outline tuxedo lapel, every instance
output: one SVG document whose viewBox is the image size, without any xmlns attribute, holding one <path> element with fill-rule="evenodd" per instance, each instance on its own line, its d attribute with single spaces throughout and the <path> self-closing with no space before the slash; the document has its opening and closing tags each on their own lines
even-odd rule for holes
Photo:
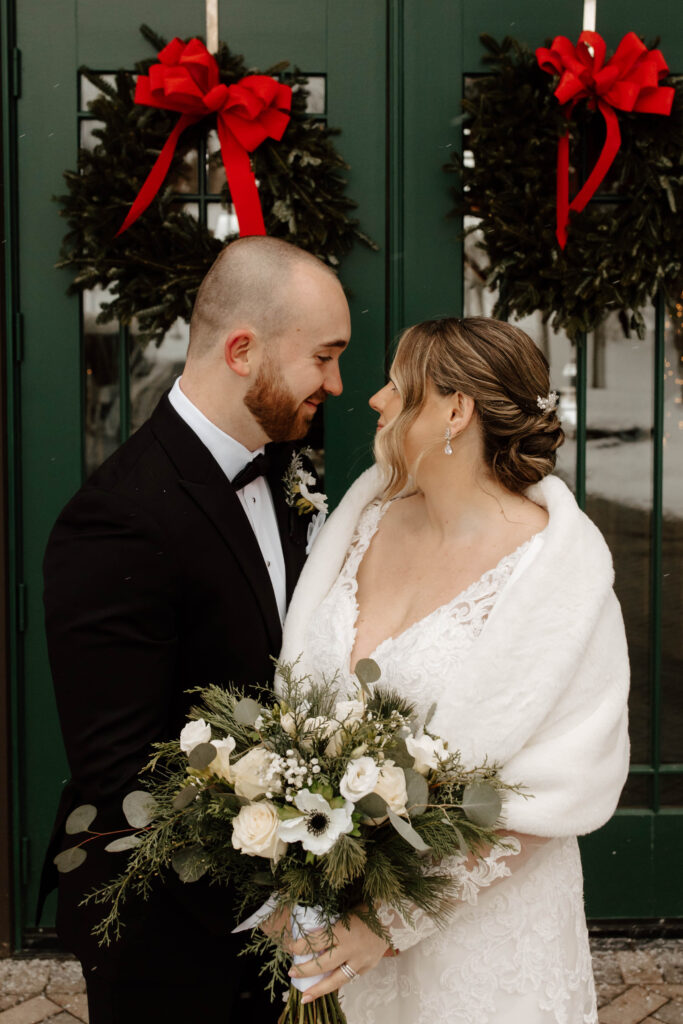
<svg viewBox="0 0 683 1024">
<path fill-rule="evenodd" d="M 267 479 L 272 495 L 284 559 L 286 578 L 286 598 L 288 605 L 306 559 L 306 532 L 295 509 L 287 504 L 283 479 L 293 450 L 291 445 L 271 445 L 272 467 L 268 474 Z"/>
<path fill-rule="evenodd" d="M 271 580 L 257 540 L 238 497 L 223 471 L 205 446 L 172 407 L 165 395 L 155 410 L 151 422 L 153 432 L 178 470 L 180 486 L 208 518 L 239 564 L 261 610 L 273 650 L 278 652 L 281 641 L 281 622 Z"/>
</svg>

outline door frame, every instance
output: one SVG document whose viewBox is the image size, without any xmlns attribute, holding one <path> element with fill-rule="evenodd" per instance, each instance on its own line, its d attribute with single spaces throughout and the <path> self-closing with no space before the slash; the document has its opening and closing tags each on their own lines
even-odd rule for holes
<svg viewBox="0 0 683 1024">
<path fill-rule="evenodd" d="M 0 214 L 5 243 L 0 252 L 0 958 L 10 956 L 20 944 L 15 913 L 18 888 L 17 851 L 16 752 L 17 720 L 14 686 L 16 659 L 16 588 L 17 522 L 15 513 L 16 447 L 16 397 L 17 393 L 15 319 L 18 280 L 15 271 L 17 253 L 16 101 L 20 88 L 20 69 L 16 61 L 14 0 L 0 0 L 0 78 L 2 97 L 0 112 L 0 158 L 2 162 L 3 185 L 0 200 Z"/>
</svg>

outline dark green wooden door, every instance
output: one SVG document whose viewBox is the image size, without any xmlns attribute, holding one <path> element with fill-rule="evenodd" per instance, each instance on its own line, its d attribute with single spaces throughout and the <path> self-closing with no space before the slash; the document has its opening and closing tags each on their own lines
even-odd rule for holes
<svg viewBox="0 0 683 1024">
<path fill-rule="evenodd" d="M 61 787 L 68 772 L 60 741 L 42 627 L 41 562 L 47 536 L 58 511 L 80 484 L 85 468 L 97 464 L 145 414 L 183 358 L 183 331 L 164 342 L 164 364 L 155 353 L 131 366 L 125 332 L 95 324 L 98 295 L 67 299 L 68 274 L 54 270 L 64 226 L 52 197 L 63 191 L 62 170 L 76 167 L 78 140 L 87 141 L 89 128 L 78 69 L 81 64 L 108 73 L 153 53 L 138 31 L 143 22 L 165 37 L 204 35 L 204 0 L 126 0 L 113 4 L 104 0 L 24 0 L 5 9 L 16 9 L 16 44 L 21 53 L 21 94 L 16 107 L 16 149 L 18 206 L 15 310 L 23 326 L 23 355 L 13 370 L 15 407 L 13 500 L 17 515 L 12 582 L 22 602 L 15 602 L 13 669 L 16 746 L 14 752 L 16 863 L 17 945 L 33 926 L 39 873 Z M 359 202 L 358 214 L 368 234 L 383 243 L 385 227 L 385 3 L 377 0 L 223 0 L 219 9 L 220 37 L 235 51 L 244 54 L 248 65 L 265 68 L 285 59 L 315 77 L 319 113 L 343 131 L 337 145 L 350 165 L 348 192 Z M 367 464 L 372 429 L 365 397 L 383 382 L 385 342 L 385 273 L 383 255 L 358 249 L 344 263 L 342 279 L 351 292 L 354 341 L 343 361 L 345 393 L 327 413 L 326 434 L 329 491 L 338 497 L 349 477 Z M 51 924 L 54 906 L 50 903 L 43 924 Z"/>
<path fill-rule="evenodd" d="M 675 324 L 656 304 L 646 313 L 646 340 L 623 339 L 616 316 L 574 348 L 561 335 L 553 335 L 537 316 L 522 323 L 550 358 L 553 385 L 561 390 L 563 420 L 570 436 L 561 454 L 559 470 L 605 535 L 614 556 L 617 589 L 626 622 L 632 666 L 631 727 L 633 769 L 616 815 L 602 830 L 582 840 L 588 914 L 595 919 L 683 917 L 683 889 L 669 880 L 683 840 L 683 702 L 680 695 L 683 655 L 680 624 L 683 611 L 683 498 L 680 483 L 683 460 L 683 339 L 680 316 Z M 508 34 L 534 49 L 559 33 L 576 41 L 582 27 L 582 2 L 549 5 L 543 0 L 520 0 L 513 4 L 492 0 L 396 0 L 391 6 L 390 84 L 393 89 L 389 266 L 392 274 L 391 328 L 395 332 L 403 325 L 441 313 L 489 314 L 494 304 L 476 264 L 484 257 L 458 241 L 456 223 L 444 220 L 450 206 L 441 168 L 452 147 L 467 148 L 458 118 L 465 79 L 485 73 L 479 36 L 485 32 L 501 40 Z M 649 42 L 656 38 L 673 73 L 683 73 L 683 6 L 655 0 L 645 6 L 632 0 L 597 0 L 597 27 L 611 52 L 630 29 Z"/>
<path fill-rule="evenodd" d="M 79 64 L 109 72 L 147 53 L 137 28 L 144 21 L 165 37 L 204 34 L 202 0 L 142 0 L 113 4 L 98 0 L 24 0 L 17 6 L 17 45 L 21 52 L 21 93 L 11 145 L 17 152 L 17 258 L 11 269 L 15 300 L 8 327 L 16 339 L 23 323 L 23 351 L 12 367 L 13 628 L 15 823 L 17 866 L 17 943 L 33 923 L 39 866 L 66 767 L 59 739 L 42 629 L 40 566 L 45 542 L 56 513 L 81 482 L 84 464 L 97 462 L 143 416 L 163 374 L 158 365 L 130 367 L 123 332 L 104 334 L 93 324 L 94 297 L 83 305 L 65 295 L 67 276 L 53 269 L 63 228 L 50 197 L 62 190 L 61 170 L 75 165 L 78 137 L 89 129 L 79 114 Z M 449 214 L 451 178 L 442 169 L 453 147 L 463 147 L 459 105 L 466 76 L 483 72 L 478 34 L 512 35 L 534 47 L 558 33 L 576 39 L 581 27 L 581 1 L 549 6 L 542 0 L 520 0 L 513 5 L 491 0 L 226 0 L 220 4 L 220 37 L 261 68 L 285 58 L 324 79 L 328 122 L 343 129 L 338 146 L 351 165 L 349 186 L 365 230 L 384 246 L 380 254 L 357 250 L 344 264 L 341 276 L 352 292 L 353 341 L 343 361 L 345 394 L 328 409 L 325 434 L 328 488 L 334 501 L 367 461 L 373 427 L 366 400 L 383 378 L 386 338 L 426 316 L 490 310 L 491 298 L 477 285 Z M 571 433 L 560 468 L 605 533 L 615 555 L 618 591 L 626 617 L 634 671 L 632 714 L 634 770 L 621 807 L 611 824 L 583 842 L 589 913 L 594 917 L 670 917 L 683 915 L 682 895 L 666 882 L 682 838 L 681 708 L 677 690 L 681 674 L 681 498 L 675 475 L 680 462 L 680 335 L 653 309 L 647 341 L 618 348 L 610 331 L 587 338 L 577 351 L 533 322 L 525 326 L 548 353 Z M 652 0 L 644 13 L 634 0 L 598 0 L 598 28 L 612 49 L 630 28 L 648 39 L 658 34 L 670 67 L 683 72 L 683 10 L 663 0 Z M 170 338 L 166 355 L 182 361 L 182 338 Z"/>
</svg>

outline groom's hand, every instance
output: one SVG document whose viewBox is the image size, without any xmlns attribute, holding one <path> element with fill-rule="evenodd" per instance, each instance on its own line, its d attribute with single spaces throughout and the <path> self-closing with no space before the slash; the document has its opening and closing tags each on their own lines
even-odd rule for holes
<svg viewBox="0 0 683 1024">
<path fill-rule="evenodd" d="M 291 966 L 290 977 L 311 977 L 321 973 L 332 972 L 329 976 L 307 990 L 302 997 L 302 1002 L 308 1002 L 338 989 L 351 980 L 340 969 L 340 965 L 345 963 L 358 975 L 366 973 L 376 966 L 390 948 L 388 943 L 369 929 L 359 917 L 351 915 L 348 928 L 339 923 L 333 927 L 334 941 L 332 947 L 319 951 L 311 961 Z M 309 933 L 306 938 L 287 945 L 291 953 L 302 955 L 314 951 L 317 943 L 327 943 L 327 932 Z"/>
</svg>

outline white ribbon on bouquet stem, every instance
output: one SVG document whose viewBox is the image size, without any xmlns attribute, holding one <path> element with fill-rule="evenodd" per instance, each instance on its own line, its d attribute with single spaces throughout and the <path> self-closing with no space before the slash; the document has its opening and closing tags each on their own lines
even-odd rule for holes
<svg viewBox="0 0 683 1024">
<path fill-rule="evenodd" d="M 297 940 L 309 933 L 326 928 L 325 920 L 320 907 L 306 907 L 297 905 L 291 910 L 290 921 L 290 929 L 293 939 Z M 272 895 L 262 906 L 234 929 L 233 934 L 253 929 L 258 926 L 270 916 L 276 910 L 278 902 L 276 896 Z M 307 978 L 292 978 L 290 983 L 302 993 L 331 974 L 331 971 Z M 292 959 L 294 964 L 306 963 L 315 957 L 315 953 L 294 955 Z"/>
</svg>

